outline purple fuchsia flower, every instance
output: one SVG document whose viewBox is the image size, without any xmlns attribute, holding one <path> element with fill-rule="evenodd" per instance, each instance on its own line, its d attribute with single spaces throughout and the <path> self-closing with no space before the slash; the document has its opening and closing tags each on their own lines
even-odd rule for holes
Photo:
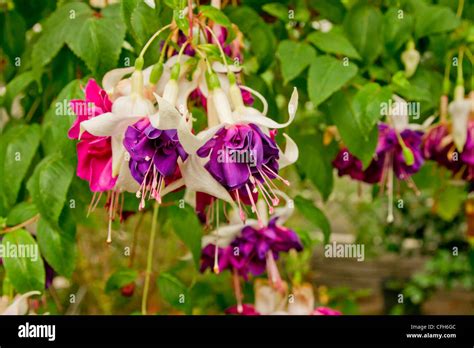
<svg viewBox="0 0 474 348">
<path fill-rule="evenodd" d="M 434 161 L 451 171 L 456 178 L 472 182 L 474 179 L 474 121 L 469 121 L 467 131 L 466 139 L 462 152 L 458 153 L 448 124 L 442 123 L 432 128 L 425 136 L 423 144 L 423 154 L 425 159 Z"/>
<path fill-rule="evenodd" d="M 259 223 L 261 220 L 256 205 L 259 195 L 263 198 L 271 215 L 280 198 L 275 193 L 275 185 L 272 181 L 276 178 L 289 186 L 289 181 L 282 178 L 278 173 L 280 169 L 296 161 L 299 152 L 296 145 L 286 134 L 286 148 L 284 153 L 275 142 L 275 131 L 270 129 L 276 129 L 288 126 L 294 118 L 296 112 L 298 95 L 295 89 L 292 95 L 289 105 L 290 118 L 288 122 L 280 124 L 265 116 L 267 108 L 266 103 L 262 112 L 248 106 L 243 103 L 241 90 L 234 80 L 230 83 L 229 96 L 220 88 L 218 83 L 209 87 L 209 96 L 208 101 L 209 119 L 218 120 L 213 126 L 195 135 L 188 131 L 178 130 L 179 137 L 185 150 L 190 156 L 181 168 L 186 186 L 191 191 L 204 193 L 231 204 L 232 208 L 237 203 L 240 218 L 243 222 L 246 217 L 243 206 L 250 205 L 252 212 L 256 213 Z M 201 201 L 195 205 L 200 207 L 203 216 Z"/>
<path fill-rule="evenodd" d="M 422 125 L 413 125 L 408 123 L 408 114 L 407 103 L 401 98 L 394 96 L 395 101 L 394 110 L 402 110 L 397 116 L 389 115 L 392 122 L 393 126 L 383 123 L 378 124 L 378 141 L 374 157 L 367 168 L 363 169 L 362 162 L 356 157 L 349 152 L 347 148 L 343 148 L 337 155 L 332 164 L 338 171 L 339 176 L 347 175 L 356 180 L 372 184 L 378 183 L 387 186 L 389 201 L 387 221 L 392 223 L 393 219 L 393 182 L 394 176 L 401 180 L 406 180 L 409 186 L 411 187 L 418 193 L 411 176 L 419 171 L 424 161 L 421 145 L 422 143 L 423 132 L 419 130 L 427 126 L 433 120 L 430 118 Z"/>
<path fill-rule="evenodd" d="M 216 273 L 226 269 L 232 272 L 235 292 L 239 308 L 242 304 L 242 297 L 239 276 L 246 280 L 252 275 L 259 276 L 267 270 L 268 277 L 271 284 L 277 288 L 281 287 L 283 283 L 280 276 L 276 262 L 281 254 L 292 250 L 301 251 L 303 247 L 298 235 L 292 230 L 281 225 L 291 214 L 293 208 L 290 204 L 291 200 L 282 192 L 278 191 L 279 195 L 285 199 L 287 203 L 285 207 L 279 209 L 264 227 L 259 227 L 258 221 L 250 220 L 244 225 L 238 216 L 237 211 L 233 211 L 230 217 L 232 223 L 220 227 L 210 234 L 204 237 L 201 264 L 201 273 L 209 268 Z M 258 207 L 261 216 L 266 219 L 265 205 L 260 200 Z"/>
<path fill-rule="evenodd" d="M 138 208 L 143 209 L 145 205 L 145 198 L 147 194 L 161 203 L 161 191 L 165 185 L 175 181 L 181 177 L 178 165 L 178 159 L 184 161 L 187 155 L 179 142 L 176 129 L 168 129 L 164 130 L 153 127 L 147 117 L 128 127 L 125 134 L 124 145 L 130 155 L 130 159 L 129 163 L 132 176 L 140 185 L 140 189 L 136 194 L 142 199 Z"/>
<path fill-rule="evenodd" d="M 347 148 L 343 148 L 337 155 L 333 163 L 334 167 L 338 170 L 338 176 L 348 175 L 355 180 L 366 182 L 371 184 L 378 183 L 382 180 L 384 171 L 388 169 L 389 162 L 393 163 L 390 167 L 394 172 L 397 178 L 403 180 L 419 171 L 423 162 L 423 158 L 421 150 L 422 136 L 423 132 L 404 129 L 398 136 L 395 129 L 382 123 L 378 125 L 379 131 L 378 143 L 373 160 L 365 170 L 360 160 L 349 152 Z M 412 160 L 406 158 L 404 148 L 408 148 L 413 155 Z M 399 137 L 403 140 L 404 145 L 401 144 Z"/>
</svg>

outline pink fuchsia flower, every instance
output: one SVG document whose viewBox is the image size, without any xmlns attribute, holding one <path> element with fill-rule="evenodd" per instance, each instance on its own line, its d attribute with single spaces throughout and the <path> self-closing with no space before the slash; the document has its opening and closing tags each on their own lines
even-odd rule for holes
<svg viewBox="0 0 474 348">
<path fill-rule="evenodd" d="M 82 136 L 77 146 L 78 163 L 77 174 L 81 179 L 88 181 L 91 191 L 96 192 L 101 192 L 111 190 L 115 185 L 117 178 L 112 177 L 112 156 L 111 141 L 110 137 L 99 137 L 86 132 Z M 112 104 L 106 92 L 99 87 L 95 80 L 89 80 L 84 90 L 85 96 L 85 100 L 71 100 L 71 108 L 77 116 L 68 133 L 69 138 L 78 140 L 79 136 L 81 123 L 105 113 L 110 112 Z"/>
<path fill-rule="evenodd" d="M 237 305 L 230 307 L 224 311 L 227 314 L 234 315 L 238 315 L 251 316 L 260 315 L 260 313 L 256 311 L 254 306 L 251 304 L 242 304 L 241 308 Z"/>
<path fill-rule="evenodd" d="M 312 314 L 315 315 L 322 315 L 337 316 L 342 314 L 341 312 L 328 307 L 317 307 L 313 312 Z"/>
</svg>

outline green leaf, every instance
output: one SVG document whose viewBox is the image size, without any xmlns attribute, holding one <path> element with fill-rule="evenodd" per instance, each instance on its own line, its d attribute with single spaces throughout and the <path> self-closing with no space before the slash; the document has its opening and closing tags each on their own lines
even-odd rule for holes
<svg viewBox="0 0 474 348">
<path fill-rule="evenodd" d="M 60 154 L 55 154 L 44 158 L 37 166 L 33 174 L 27 184 L 28 191 L 32 197 L 35 204 L 42 217 L 46 220 L 55 228 L 59 228 L 58 221 L 61 211 L 65 203 L 69 186 L 71 182 L 75 171 L 73 166 L 65 162 L 63 158 Z"/>
<path fill-rule="evenodd" d="M 65 43 L 68 36 L 71 35 L 78 35 L 76 30 L 78 23 L 84 22 L 84 17 L 91 16 L 93 12 L 86 3 L 72 2 L 71 3 L 67 3 L 57 9 L 54 13 L 49 16 L 43 24 L 42 32 L 39 38 L 33 46 L 32 55 L 32 64 L 35 70 L 49 63 L 54 58 Z"/>
<path fill-rule="evenodd" d="M 126 27 L 121 16 L 119 6 L 109 6 L 102 10 L 100 18 L 94 15 L 86 14 L 78 23 L 74 33 L 72 33 L 66 37 L 66 42 L 72 51 L 85 62 L 87 66 L 93 73 L 104 72 L 116 66 L 125 36 Z"/>
<path fill-rule="evenodd" d="M 6 11 L 4 10 L 0 12 L 0 26 L 2 29 L 1 37 L 2 45 L 2 51 L 12 59 L 20 57 L 25 47 L 26 31 L 26 24 L 24 19 L 16 10 L 10 11 Z"/>
<path fill-rule="evenodd" d="M 16 202 L 21 185 L 31 163 L 38 149 L 40 137 L 40 129 L 38 125 L 34 124 L 30 125 L 20 125 L 9 128 L 1 137 L 0 144 L 0 194 L 3 198 L 6 207 L 11 206 Z"/>
<path fill-rule="evenodd" d="M 321 230 L 324 236 L 324 242 L 326 245 L 329 241 L 331 233 L 331 227 L 328 219 L 320 209 L 314 205 L 312 201 L 306 199 L 300 196 L 296 196 L 294 200 L 296 207 L 301 214 L 310 222 L 317 228 Z"/>
<path fill-rule="evenodd" d="M 308 94 L 315 108 L 343 86 L 357 74 L 357 66 L 350 62 L 346 67 L 343 62 L 335 58 L 328 56 L 321 56 L 315 58 L 309 69 L 308 82 Z"/>
<path fill-rule="evenodd" d="M 216 8 L 212 6 L 203 5 L 199 7 L 200 13 L 205 17 L 210 19 L 214 22 L 218 24 L 228 28 L 232 26 L 232 22 L 229 19 L 223 12 Z"/>
<path fill-rule="evenodd" d="M 390 8 L 384 15 L 383 34 L 385 46 L 388 52 L 393 54 L 399 49 L 410 39 L 412 32 L 414 28 L 414 21 L 413 16 L 405 12 L 401 16 L 399 12 L 401 10 L 397 8 Z"/>
<path fill-rule="evenodd" d="M 189 292 L 186 286 L 178 279 L 172 274 L 167 272 L 162 272 L 157 279 L 157 283 L 160 293 L 164 300 L 177 309 L 183 310 L 188 313 L 191 308 L 191 300 L 189 297 Z"/>
<path fill-rule="evenodd" d="M 82 89 L 82 84 L 81 80 L 73 80 L 65 86 L 51 105 L 50 109 L 46 113 L 42 125 L 42 146 L 47 155 L 55 153 L 59 150 L 64 154 L 64 158 L 71 163 L 75 164 L 76 150 L 76 146 L 75 142 L 68 138 L 67 134 L 76 117 L 70 108 L 70 101 L 74 99 L 84 99 L 84 93 Z"/>
<path fill-rule="evenodd" d="M 68 223 L 63 223 L 61 228 L 52 227 L 45 219 L 41 218 L 38 223 L 37 232 L 37 240 L 42 254 L 52 268 L 59 274 L 68 278 L 70 278 L 75 268 L 77 256 L 77 248 L 75 239 L 76 231 L 74 223 L 69 219 Z"/>
<path fill-rule="evenodd" d="M 43 292 L 45 285 L 45 270 L 42 258 L 38 250 L 38 246 L 35 240 L 26 230 L 20 229 L 6 234 L 2 241 L 3 253 L 9 255 L 9 257 L 3 257 L 3 263 L 8 277 L 17 292 L 22 293 L 35 290 Z M 15 258 L 11 253 L 14 249 L 17 254 Z M 21 250 L 25 253 L 20 255 Z"/>
<path fill-rule="evenodd" d="M 134 36 L 135 40 L 141 45 L 145 44 L 148 39 L 156 32 L 158 28 L 162 27 L 157 6 L 153 9 L 148 6 L 144 1 L 140 1 L 137 5 L 133 10 L 130 17 L 130 21 L 131 31 Z"/>
<path fill-rule="evenodd" d="M 349 40 L 354 46 L 366 64 L 372 63 L 380 55 L 382 48 L 382 23 L 383 17 L 380 10 L 370 5 L 361 3 L 360 5 L 357 5 L 348 12 L 344 20 L 344 29 Z"/>
<path fill-rule="evenodd" d="M 362 161 L 364 169 L 368 166 L 372 160 L 377 145 L 378 137 L 378 128 L 374 126 L 367 139 L 360 128 L 348 99 L 343 92 L 336 92 L 329 101 L 329 109 L 332 120 L 337 127 L 340 135 L 345 145 L 352 154 Z"/>
<path fill-rule="evenodd" d="M 12 208 L 7 217 L 7 226 L 13 226 L 18 225 L 32 218 L 39 213 L 34 204 L 29 202 L 21 202 Z"/>
<path fill-rule="evenodd" d="M 365 140 L 368 140 L 370 133 L 381 117 L 381 109 L 383 104 L 388 105 L 388 101 L 391 99 L 392 91 L 387 87 L 382 87 L 376 83 L 370 83 L 363 86 L 354 97 L 352 101 L 352 107 L 354 111 L 355 119 L 359 126 Z"/>
<path fill-rule="evenodd" d="M 196 268 L 199 268 L 201 252 L 201 248 L 202 228 L 194 211 L 188 204 L 183 209 L 176 206 L 172 206 L 168 208 L 169 216 L 172 216 L 171 223 L 174 231 L 183 242 L 191 251 Z"/>
<path fill-rule="evenodd" d="M 325 18 L 332 22 L 337 23 L 341 23 L 344 17 L 344 13 L 346 12 L 345 8 L 341 1 L 342 0 L 333 0 L 329 1 L 325 0 L 309 0 L 309 6 L 316 10 L 319 13 L 321 18 Z"/>
<path fill-rule="evenodd" d="M 296 161 L 298 169 L 302 174 L 303 178 L 309 178 L 320 192 L 324 200 L 327 200 L 333 188 L 333 172 L 332 161 L 335 155 L 329 148 L 323 145 L 322 140 L 322 134 L 318 133 L 313 135 L 314 134 L 303 135 L 296 138 L 298 144 L 305 144 L 304 151 L 300 151 L 300 156 L 297 162 Z"/>
<path fill-rule="evenodd" d="M 289 20 L 289 11 L 288 7 L 280 3 L 269 3 L 263 5 L 262 8 L 264 11 L 277 18 L 286 22 Z"/>
<path fill-rule="evenodd" d="M 415 32 L 417 38 L 419 38 L 432 34 L 450 31 L 456 29 L 460 25 L 460 21 L 451 9 L 447 7 L 435 5 L 428 5 L 424 6 L 420 6 L 416 11 Z"/>
<path fill-rule="evenodd" d="M 272 63 L 275 55 L 276 47 L 276 39 L 272 30 L 254 10 L 246 6 L 238 6 L 229 9 L 228 15 L 231 21 L 236 24 L 239 28 L 250 41 L 250 50 L 257 60 L 259 65 L 257 70 L 258 74 L 264 72 Z"/>
<path fill-rule="evenodd" d="M 19 95 L 22 92 L 34 81 L 35 77 L 32 71 L 27 71 L 16 76 L 7 84 L 6 88 L 6 92 L 4 98 L 4 104 L 7 110 L 11 113 L 11 106 L 15 97 Z"/>
<path fill-rule="evenodd" d="M 111 275 L 107 281 L 105 288 L 105 292 L 109 293 L 113 291 L 121 289 L 122 287 L 134 282 L 138 276 L 138 271 L 128 268 L 124 268 L 118 270 Z"/>
<path fill-rule="evenodd" d="M 449 186 L 442 188 L 437 198 L 436 213 L 444 220 L 449 222 L 453 220 L 460 212 L 467 197 L 467 193 L 463 187 Z"/>
<path fill-rule="evenodd" d="M 430 88 L 426 84 L 427 80 L 424 80 L 424 88 L 411 83 L 406 77 L 405 73 L 403 71 L 399 71 L 393 75 L 392 80 L 390 86 L 394 92 L 405 98 L 409 100 L 416 101 L 422 101 L 428 103 L 432 103 L 432 97 L 430 91 L 426 88 Z"/>
<path fill-rule="evenodd" d="M 307 43 L 301 43 L 288 40 L 280 41 L 277 51 L 277 55 L 281 63 L 281 69 L 285 84 L 286 83 L 294 79 L 305 69 L 309 66 L 316 56 L 315 50 Z"/>
<path fill-rule="evenodd" d="M 350 58 L 361 59 L 361 58 L 355 49 L 343 33 L 337 30 L 333 29 L 328 32 L 323 32 L 319 31 L 311 33 L 306 39 L 313 44 L 319 49 L 327 53 L 338 54 L 346 56 Z"/>
</svg>

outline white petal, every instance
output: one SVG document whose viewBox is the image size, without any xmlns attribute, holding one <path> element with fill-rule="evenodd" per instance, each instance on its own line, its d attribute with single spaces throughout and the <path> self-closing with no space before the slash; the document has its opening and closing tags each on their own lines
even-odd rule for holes
<svg viewBox="0 0 474 348">
<path fill-rule="evenodd" d="M 163 98 L 156 94 L 154 94 L 158 104 L 159 111 L 153 115 L 150 116 L 150 121 L 153 126 L 154 127 L 161 130 L 179 129 L 180 122 L 183 117 L 173 105 Z"/>
<path fill-rule="evenodd" d="M 285 133 L 283 133 L 284 138 L 285 136 L 286 142 L 285 150 L 283 153 L 280 149 L 279 168 L 281 169 L 296 162 L 299 156 L 299 150 L 297 144 L 293 141 L 294 140 Z"/>
<path fill-rule="evenodd" d="M 213 137 L 218 130 L 225 126 L 220 124 L 214 127 L 208 129 L 201 132 L 197 135 L 192 134 L 184 118 L 182 118 L 180 124 L 178 128 L 178 137 L 181 144 L 186 153 L 191 154 L 195 154 L 198 149 L 202 147 L 205 143 Z"/>
<path fill-rule="evenodd" d="M 184 163 L 180 167 L 185 184 L 188 189 L 198 192 L 206 193 L 229 203 L 235 208 L 235 204 L 231 196 L 223 186 L 213 178 L 211 174 L 204 168 L 203 159 L 202 159 L 195 155 L 190 155 Z"/>
<path fill-rule="evenodd" d="M 112 114 L 128 117 L 143 117 L 148 116 L 154 113 L 154 109 L 153 105 L 150 100 L 140 96 L 132 94 L 133 95 L 119 97 L 112 105 Z"/>
<path fill-rule="evenodd" d="M 470 101 L 466 99 L 459 99 L 461 100 L 456 100 L 450 103 L 448 109 L 451 116 L 452 122 L 452 133 L 454 141 L 458 151 L 462 151 L 466 142 L 467 138 L 468 126 L 469 113 L 471 108 Z"/>
<path fill-rule="evenodd" d="M 239 87 L 251 93 L 259 98 L 263 105 L 263 109 L 261 113 L 262 113 L 265 117 L 268 111 L 268 104 L 265 98 L 260 93 L 253 89 L 247 86 L 243 86 L 243 85 Z M 296 91 L 296 88 L 295 89 Z M 294 92 L 293 93 L 294 95 Z"/>
<path fill-rule="evenodd" d="M 115 69 L 110 71 L 105 74 L 102 81 L 102 85 L 104 89 L 108 93 L 112 93 L 115 87 L 119 82 L 125 75 L 130 74 L 134 71 L 134 67 L 126 67 L 128 68 L 123 68 Z"/>
<path fill-rule="evenodd" d="M 16 297 L 14 301 L 10 306 L 6 308 L 2 315 L 22 315 L 26 314 L 28 310 L 27 299 L 32 296 L 39 295 L 42 293 L 38 291 L 31 291 L 26 293 L 25 293 L 20 296 Z"/>
<path fill-rule="evenodd" d="M 230 124 L 235 123 L 232 114 L 232 110 L 230 104 L 229 98 L 221 88 L 217 88 L 212 91 L 211 96 L 213 98 L 216 108 L 218 117 L 221 123 L 226 123 Z"/>
<path fill-rule="evenodd" d="M 123 164 L 125 161 L 125 156 L 126 150 L 123 144 L 123 135 L 116 135 L 111 138 L 112 156 L 112 177 L 117 177 L 121 171 Z"/>
<path fill-rule="evenodd" d="M 108 113 L 102 114 L 80 123 L 80 134 L 86 131 L 93 135 L 98 136 L 110 136 L 121 133 L 128 125 L 133 123 L 139 120 L 139 118 L 133 117 L 126 115 L 117 115 L 110 112 Z"/>
<path fill-rule="evenodd" d="M 185 185 L 184 179 L 183 178 L 179 178 L 181 179 L 176 180 L 171 183 L 167 185 L 162 189 L 160 193 L 161 197 L 164 197 L 165 195 L 174 191 Z"/>
<path fill-rule="evenodd" d="M 255 310 L 263 315 L 268 315 L 277 312 L 284 312 L 286 305 L 287 300 L 286 291 L 282 292 L 276 290 L 265 280 L 259 279 L 255 279 Z M 284 283 L 281 285 L 287 288 L 287 285 Z"/>
<path fill-rule="evenodd" d="M 282 128 L 286 127 L 293 122 L 296 112 L 298 104 L 298 94 L 296 88 L 295 88 L 291 97 L 288 108 L 289 114 L 289 118 L 287 122 L 280 124 L 273 120 L 267 117 L 262 114 L 255 114 L 255 109 L 251 108 L 246 108 L 247 113 L 246 113 L 240 117 L 244 122 L 253 123 L 265 127 L 274 129 L 278 128 Z"/>
<path fill-rule="evenodd" d="M 115 187 L 118 190 L 122 192 L 124 191 L 133 193 L 138 191 L 139 185 L 133 177 L 132 177 L 129 166 L 129 162 L 124 158 L 129 156 L 123 156 L 123 160 L 120 164 L 120 168 L 117 181 Z"/>
</svg>

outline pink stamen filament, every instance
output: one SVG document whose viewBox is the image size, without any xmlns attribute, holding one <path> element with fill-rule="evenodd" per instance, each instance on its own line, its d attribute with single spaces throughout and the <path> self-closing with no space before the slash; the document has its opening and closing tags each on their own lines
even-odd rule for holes
<svg viewBox="0 0 474 348">
<path fill-rule="evenodd" d="M 239 314 L 243 312 L 243 308 L 242 301 L 243 298 L 241 290 L 240 281 L 238 273 L 236 268 L 233 268 L 233 282 L 234 288 L 237 304 L 237 311 Z"/>
</svg>

